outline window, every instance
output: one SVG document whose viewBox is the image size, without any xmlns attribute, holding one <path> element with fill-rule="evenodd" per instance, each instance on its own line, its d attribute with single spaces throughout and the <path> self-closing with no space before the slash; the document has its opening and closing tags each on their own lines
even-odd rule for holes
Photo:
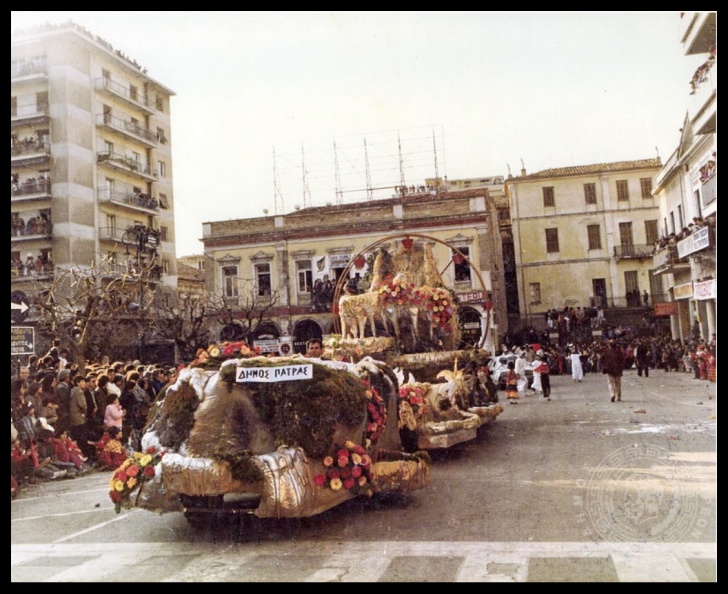
<svg viewBox="0 0 728 594">
<path fill-rule="evenodd" d="M 228 266 L 223 266 L 222 270 L 223 288 L 224 296 L 230 298 L 237 298 L 239 293 L 238 288 L 238 267 L 235 265 L 230 265 Z"/>
<path fill-rule="evenodd" d="M 162 161 L 158 161 L 158 166 L 159 176 L 162 177 L 166 177 L 166 163 Z"/>
<path fill-rule="evenodd" d="M 625 289 L 628 293 L 637 291 L 639 293 L 638 276 L 638 271 L 625 271 L 624 274 L 625 285 Z"/>
<path fill-rule="evenodd" d="M 548 253 L 558 253 L 559 251 L 558 228 L 549 228 L 545 229 L 546 241 L 546 247 Z"/>
<path fill-rule="evenodd" d="M 469 247 L 465 246 L 458 248 L 465 258 L 461 258 L 459 252 L 453 252 L 455 282 L 465 282 L 470 283 L 472 282 L 470 265 L 468 259 L 469 261 L 470 254 Z"/>
<path fill-rule="evenodd" d="M 555 187 L 551 186 L 549 187 L 544 187 L 542 188 L 544 207 L 555 207 L 554 188 Z"/>
<path fill-rule="evenodd" d="M 138 101 L 138 90 L 136 86 L 132 85 L 131 84 L 129 88 L 129 92 L 130 98 L 134 101 Z"/>
<path fill-rule="evenodd" d="M 160 207 L 164 209 L 168 209 L 169 208 L 169 204 L 168 199 L 166 194 L 160 192 L 159 197 L 159 203 Z"/>
<path fill-rule="evenodd" d="M 597 204 L 596 191 L 596 183 L 587 183 L 583 185 L 584 189 L 584 196 L 586 204 Z"/>
<path fill-rule="evenodd" d="M 160 240 L 163 241 L 168 241 L 168 227 L 164 226 L 160 226 Z"/>
<path fill-rule="evenodd" d="M 297 261 L 296 264 L 297 268 L 298 290 L 299 293 L 310 293 L 313 282 L 312 279 L 311 260 L 307 261 Z"/>
<path fill-rule="evenodd" d="M 652 178 L 641 178 L 640 180 L 641 194 L 642 198 L 652 198 Z"/>
<path fill-rule="evenodd" d="M 163 128 L 157 127 L 157 137 L 158 141 L 162 144 L 165 144 L 167 141 L 165 132 Z"/>
<path fill-rule="evenodd" d="M 676 229 L 675 222 L 674 212 L 670 212 L 669 214 L 670 222 L 670 232 L 672 233 L 676 233 Z"/>
<path fill-rule="evenodd" d="M 655 243 L 659 240 L 658 233 L 658 225 L 657 220 L 648 220 L 644 222 L 645 226 L 645 232 L 646 240 L 647 244 L 651 244 Z"/>
<path fill-rule="evenodd" d="M 628 180 L 619 180 L 616 182 L 617 192 L 617 196 L 619 201 L 625 201 L 629 200 L 629 195 Z"/>
<path fill-rule="evenodd" d="M 632 223 L 630 222 L 619 223 L 620 243 L 623 247 L 632 247 L 634 244 L 633 238 Z"/>
<path fill-rule="evenodd" d="M 110 157 L 114 154 L 114 145 L 113 143 L 108 141 L 104 141 L 104 147 L 105 151 L 104 151 L 107 156 Z"/>
<path fill-rule="evenodd" d="M 270 263 L 255 264 L 255 272 L 257 292 L 257 296 L 271 296 L 271 282 Z"/>
<path fill-rule="evenodd" d="M 684 226 L 683 216 L 682 209 L 682 205 L 677 205 L 678 221 L 679 228 L 682 229 Z"/>
<path fill-rule="evenodd" d="M 164 104 L 163 97 L 160 95 L 156 95 L 155 105 L 157 111 L 162 112 L 164 111 Z"/>
<path fill-rule="evenodd" d="M 595 250 L 603 248 L 601 244 L 600 225 L 599 224 L 587 225 L 588 236 L 588 240 L 589 250 Z"/>
<path fill-rule="evenodd" d="M 11 117 L 13 117 L 17 116 L 17 97 L 11 96 Z"/>
<path fill-rule="evenodd" d="M 109 71 L 106 69 L 102 69 L 102 76 L 105 81 L 110 81 L 111 77 L 110 71 Z"/>
<path fill-rule="evenodd" d="M 537 304 L 541 303 L 541 294 L 540 283 L 529 283 L 529 294 L 530 304 Z"/>
</svg>

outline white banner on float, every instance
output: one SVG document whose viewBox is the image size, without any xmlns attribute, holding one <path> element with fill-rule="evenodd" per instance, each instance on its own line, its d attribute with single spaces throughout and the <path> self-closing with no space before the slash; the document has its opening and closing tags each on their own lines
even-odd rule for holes
<svg viewBox="0 0 728 594">
<path fill-rule="evenodd" d="M 305 364 L 303 365 L 297 365 L 274 367 L 237 367 L 236 382 L 244 383 L 249 382 L 255 382 L 270 383 L 284 381 L 297 381 L 311 379 L 313 378 L 313 364 Z"/>
</svg>

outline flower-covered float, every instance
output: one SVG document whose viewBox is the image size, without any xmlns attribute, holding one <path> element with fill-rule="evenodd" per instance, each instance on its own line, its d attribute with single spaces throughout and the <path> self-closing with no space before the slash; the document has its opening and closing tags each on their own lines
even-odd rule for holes
<svg viewBox="0 0 728 594">
<path fill-rule="evenodd" d="M 486 367 L 491 353 L 481 348 L 457 349 L 460 342 L 457 296 L 443 281 L 432 252 L 432 240 L 420 235 L 425 241 L 417 243 L 405 240 L 393 256 L 384 247 L 372 252 L 368 291 L 357 294 L 344 293 L 339 296 L 337 312 L 340 320 L 341 334 L 332 336 L 324 345 L 327 357 L 336 360 L 357 361 L 367 356 L 383 361 L 398 372 L 400 403 L 398 419 L 402 441 L 407 451 L 446 448 L 475 438 L 479 428 L 492 422 L 504 410 L 498 402 L 497 389 L 487 379 Z"/>
<path fill-rule="evenodd" d="M 271 358 L 260 356 L 246 348 L 230 350 L 229 345 L 217 345 L 198 355 L 195 364 L 181 370 L 175 382 L 162 392 L 152 408 L 142 439 L 142 450 L 124 463 L 112 476 L 109 494 L 117 509 L 137 507 L 161 513 L 182 511 L 192 525 L 204 524 L 213 513 L 246 513 L 261 517 L 305 517 L 318 514 L 357 496 L 419 490 L 429 485 L 430 463 L 427 452 L 403 452 L 397 420 L 399 402 L 398 381 L 390 367 L 367 357 L 356 364 L 305 358 L 301 356 Z M 235 356 L 226 360 L 224 352 Z"/>
</svg>

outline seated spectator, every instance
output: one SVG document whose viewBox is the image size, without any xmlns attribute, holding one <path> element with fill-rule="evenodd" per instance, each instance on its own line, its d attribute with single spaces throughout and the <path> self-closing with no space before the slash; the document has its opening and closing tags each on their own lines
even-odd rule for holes
<svg viewBox="0 0 728 594">
<path fill-rule="evenodd" d="M 70 438 L 67 431 L 63 429 L 59 429 L 54 437 L 49 440 L 53 446 L 55 454 L 55 458 L 63 462 L 71 462 L 79 472 L 85 472 L 88 468 L 87 463 L 87 459 L 76 442 Z"/>
<path fill-rule="evenodd" d="M 33 481 L 34 469 L 34 463 L 30 452 L 17 438 L 11 442 L 11 477 L 14 477 L 19 486 Z"/>
<path fill-rule="evenodd" d="M 121 430 L 117 427 L 111 427 L 105 433 L 97 444 L 97 446 L 103 442 L 103 446 L 97 456 L 97 468 L 107 470 L 114 470 L 120 466 L 127 458 L 127 454 L 121 441 Z"/>
<path fill-rule="evenodd" d="M 39 430 L 37 434 L 37 452 L 39 460 L 48 461 L 46 466 L 44 466 L 45 470 L 62 471 L 64 474 L 60 476 L 52 476 L 47 478 L 75 478 L 78 473 L 73 462 L 61 460 L 56 454 L 56 449 L 51 441 L 56 438 L 53 430 L 44 428 Z"/>
</svg>

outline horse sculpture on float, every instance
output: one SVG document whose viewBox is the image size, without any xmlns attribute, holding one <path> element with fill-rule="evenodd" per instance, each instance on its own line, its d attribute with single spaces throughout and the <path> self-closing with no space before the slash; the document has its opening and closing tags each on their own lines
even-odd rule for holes
<svg viewBox="0 0 728 594">
<path fill-rule="evenodd" d="M 450 295 L 437 268 L 430 242 L 420 246 L 400 247 L 393 257 L 384 249 L 379 250 L 373 268 L 370 290 L 360 295 L 344 294 L 339 301 L 339 310 L 343 338 L 364 339 L 368 320 L 372 336 L 376 337 L 376 318 L 380 319 L 384 327 L 391 326 L 395 336 L 401 341 L 401 324 L 404 319 L 409 321 L 412 344 L 418 344 L 421 331 L 427 334 L 431 342 L 435 343 L 435 328 L 440 327 L 451 331 L 455 328 L 454 319 L 455 310 Z M 426 322 L 426 329 L 419 328 L 420 318 Z"/>
</svg>

